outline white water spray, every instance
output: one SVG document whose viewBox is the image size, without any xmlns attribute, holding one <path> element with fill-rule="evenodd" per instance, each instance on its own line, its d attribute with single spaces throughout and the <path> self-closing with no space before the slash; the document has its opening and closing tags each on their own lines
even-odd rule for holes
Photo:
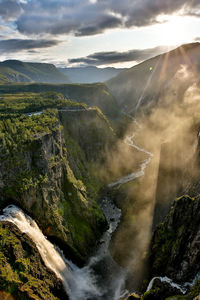
<svg viewBox="0 0 200 300">
<path fill-rule="evenodd" d="M 147 292 L 151 290 L 153 286 L 155 280 L 158 279 L 161 281 L 159 282 L 164 282 L 169 284 L 172 288 L 176 288 L 178 290 L 183 294 L 184 294 L 188 291 L 187 290 L 184 286 L 182 286 L 179 284 L 175 283 L 169 278 L 165 276 L 166 277 L 156 277 L 152 278 L 152 280 L 150 281 L 146 291 L 147 291 Z"/>
</svg>

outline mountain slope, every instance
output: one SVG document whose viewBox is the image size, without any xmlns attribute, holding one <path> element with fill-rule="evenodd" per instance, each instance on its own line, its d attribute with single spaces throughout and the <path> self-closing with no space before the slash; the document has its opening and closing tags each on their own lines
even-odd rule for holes
<svg viewBox="0 0 200 300">
<path fill-rule="evenodd" d="M 68 83 L 70 82 L 69 78 L 59 71 L 58 70 L 53 64 L 39 63 L 33 63 L 23 62 L 16 60 L 6 60 L 8 61 L 1 62 L 0 65 L 0 74 L 2 74 L 2 71 L 6 68 L 8 68 L 10 73 L 12 69 L 12 72 L 19 73 L 18 77 L 15 76 L 14 81 L 12 76 L 8 76 L 10 82 L 16 81 L 21 82 L 29 82 L 33 81 L 34 82 L 55 83 Z M 19 76 L 20 74 L 22 77 Z"/>
<path fill-rule="evenodd" d="M 65 68 L 59 68 L 59 71 L 68 76 L 73 83 L 86 83 L 103 82 L 115 76 L 121 72 L 125 70 L 125 69 L 107 68 L 98 68 L 94 66 L 87 66 L 89 67 Z"/>
<path fill-rule="evenodd" d="M 32 81 L 31 78 L 24 74 L 14 70 L 11 68 L 3 66 L 0 63 L 0 84 L 15 82 L 30 82 Z"/>
<path fill-rule="evenodd" d="M 106 82 L 111 91 L 117 99 L 119 104 L 123 107 L 126 105 L 129 112 L 134 110 L 141 105 L 154 105 L 160 100 L 170 95 L 171 101 L 178 99 L 180 97 L 180 93 L 184 93 L 189 85 L 196 83 L 199 84 L 198 79 L 200 72 L 200 43 L 192 43 L 180 47 L 165 54 L 159 55 L 133 67 L 128 70 L 121 73 L 118 76 Z"/>
</svg>

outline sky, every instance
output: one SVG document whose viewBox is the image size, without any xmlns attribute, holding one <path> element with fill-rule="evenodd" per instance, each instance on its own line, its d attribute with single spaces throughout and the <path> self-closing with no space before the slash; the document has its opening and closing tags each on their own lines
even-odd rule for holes
<svg viewBox="0 0 200 300">
<path fill-rule="evenodd" d="M 165 52 L 182 44 L 200 41 L 200 0 L 0 0 L 0 61 L 8 59 L 16 59 L 24 61 L 29 61 L 51 63 L 61 67 L 91 66 L 104 67 L 110 66 L 115 67 L 130 67 L 148 58 Z"/>
</svg>

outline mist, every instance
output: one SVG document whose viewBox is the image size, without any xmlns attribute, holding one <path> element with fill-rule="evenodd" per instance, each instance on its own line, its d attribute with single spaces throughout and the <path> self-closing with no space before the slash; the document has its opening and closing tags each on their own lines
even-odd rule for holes
<svg viewBox="0 0 200 300">
<path fill-rule="evenodd" d="M 152 234 L 152 230 L 158 223 L 162 221 L 176 197 L 186 193 L 192 193 L 191 184 L 199 178 L 197 151 L 197 145 L 198 141 L 197 136 L 200 125 L 200 115 L 198 112 L 200 108 L 200 90 L 198 81 L 191 69 L 182 64 L 168 84 L 159 95 L 154 106 L 150 105 L 150 108 L 141 106 L 134 116 L 140 126 L 133 121 L 128 127 L 123 139 L 117 143 L 112 151 L 108 151 L 106 159 L 106 165 L 100 170 L 100 175 L 107 183 L 112 182 L 121 177 L 139 170 L 143 161 L 148 157 L 147 153 L 142 152 L 134 149 L 125 143 L 127 136 L 134 136 L 133 139 L 134 144 L 152 154 L 153 156 L 145 171 L 145 175 L 116 188 L 116 203 L 122 210 L 122 218 L 120 226 L 113 238 L 110 246 L 113 257 L 117 262 L 128 270 L 127 283 L 127 287 L 136 290 L 140 287 L 147 271 L 146 262 L 148 249 Z"/>
</svg>

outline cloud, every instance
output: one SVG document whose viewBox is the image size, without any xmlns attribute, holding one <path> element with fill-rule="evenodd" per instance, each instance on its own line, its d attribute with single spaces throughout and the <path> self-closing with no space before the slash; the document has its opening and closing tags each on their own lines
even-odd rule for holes
<svg viewBox="0 0 200 300">
<path fill-rule="evenodd" d="M 137 0 L 98 0 L 94 1 L 88 0 L 30 0 L 26 3 L 20 3 L 23 8 L 23 12 L 16 22 L 17 27 L 20 32 L 28 34 L 39 34 L 43 33 L 58 34 L 69 34 L 71 33 L 78 36 L 84 36 L 98 34 L 110 28 L 128 28 L 134 26 L 145 26 L 157 23 L 158 22 L 157 18 L 159 15 L 166 14 L 179 13 L 183 15 L 191 14 L 199 16 L 200 6 L 199 0 L 190 1 L 184 0 L 145 0 L 141 1 Z"/>
<path fill-rule="evenodd" d="M 0 15 L 2 18 L 2 19 L 7 21 L 15 19 L 19 17 L 22 12 L 23 11 L 19 1 L 17 0 L 0 0 Z"/>
<path fill-rule="evenodd" d="M 200 37 L 196 37 L 194 40 L 194 41 L 199 42 L 200 42 Z"/>
<path fill-rule="evenodd" d="M 29 39 L 23 40 L 25 39 L 8 39 L 6 40 L 1 40 L 0 43 L 0 54 L 4 53 L 8 53 L 16 52 L 24 50 L 30 50 L 42 48 L 48 48 L 56 45 L 61 42 L 60 41 L 52 40 L 46 40 L 42 39 L 38 40 Z"/>
<path fill-rule="evenodd" d="M 158 47 L 147 49 L 141 49 L 143 50 L 137 49 L 131 50 L 123 52 L 111 51 L 113 52 L 99 52 L 89 55 L 85 57 L 72 59 L 69 60 L 69 63 L 73 64 L 77 63 L 87 65 L 99 65 L 110 64 L 119 63 L 131 61 L 135 61 L 139 62 L 147 59 L 159 54 L 169 51 L 169 47 L 167 46 L 158 46 Z"/>
</svg>

